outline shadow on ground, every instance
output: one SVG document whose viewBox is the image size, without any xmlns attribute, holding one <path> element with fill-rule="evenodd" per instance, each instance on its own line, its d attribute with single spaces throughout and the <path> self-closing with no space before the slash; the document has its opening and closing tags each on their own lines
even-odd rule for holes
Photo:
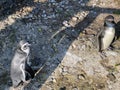
<svg viewBox="0 0 120 90">
<path fill-rule="evenodd" d="M 24 39 L 28 40 L 32 45 L 32 53 L 31 55 L 33 66 L 41 68 L 44 63 L 46 63 L 44 68 L 38 73 L 36 77 L 35 76 L 36 81 L 40 82 L 40 85 L 36 87 L 40 88 L 48 78 L 54 71 L 59 64 L 60 64 L 64 57 L 69 47 L 73 41 L 79 37 L 80 33 L 92 23 L 96 18 L 96 17 L 102 13 L 106 13 L 111 14 L 116 11 L 120 11 L 120 9 L 104 8 L 88 6 L 86 6 L 86 3 L 90 1 L 89 0 L 85 0 L 80 3 L 85 3 L 85 6 L 81 6 L 77 1 L 70 1 L 66 9 L 66 5 L 63 8 L 61 4 L 58 9 L 58 5 L 53 2 L 47 2 L 49 1 L 43 2 L 35 2 L 30 0 L 26 0 L 19 2 L 14 2 L 11 0 L 10 5 L 9 7 L 9 2 L 3 3 L 3 9 L 0 10 L 2 16 L 6 16 L 1 18 L 1 21 L 3 21 L 10 15 L 11 15 L 22 8 L 28 6 L 33 6 L 34 8 L 29 14 L 21 18 L 15 20 L 15 22 L 11 25 L 6 25 L 5 29 L 2 30 L 0 34 L 0 48 L 2 56 L 0 59 L 0 63 L 2 63 L 3 67 L 7 68 L 7 69 L 9 73 L 9 69 L 12 56 L 13 56 L 16 45 L 19 40 Z M 59 33 L 53 38 L 49 41 L 49 40 L 53 34 L 63 26 L 63 21 L 66 20 L 68 21 L 79 12 L 83 12 L 88 11 L 88 13 L 83 20 L 79 22 L 73 27 L 68 27 L 64 28 L 64 30 Z M 33 81 L 27 86 L 30 86 L 25 89 L 29 90 L 36 83 Z M 65 34 L 65 36 L 60 42 L 60 40 Z M 62 0 L 59 1 L 58 4 L 62 2 Z M 56 14 L 56 17 L 52 16 L 52 15 Z M 5 60 L 7 60 L 7 64 L 6 62 Z M 32 17 L 29 16 L 33 15 L 32 16 Z"/>
</svg>

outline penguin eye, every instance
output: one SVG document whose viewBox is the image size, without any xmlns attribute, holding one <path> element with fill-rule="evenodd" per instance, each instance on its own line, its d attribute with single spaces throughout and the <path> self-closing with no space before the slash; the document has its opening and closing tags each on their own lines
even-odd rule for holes
<svg viewBox="0 0 120 90">
<path fill-rule="evenodd" d="M 26 45 L 25 44 L 24 49 L 27 49 L 29 47 Z"/>
</svg>

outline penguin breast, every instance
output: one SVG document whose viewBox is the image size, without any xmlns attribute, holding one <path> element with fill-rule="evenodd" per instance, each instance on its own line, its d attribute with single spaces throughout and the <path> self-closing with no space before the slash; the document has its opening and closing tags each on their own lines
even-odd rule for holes
<svg viewBox="0 0 120 90">
<path fill-rule="evenodd" d="M 115 29 L 113 28 L 108 28 L 105 30 L 105 34 L 102 40 L 103 43 L 102 48 L 103 49 L 107 49 L 109 47 L 113 40 L 115 35 Z"/>
</svg>

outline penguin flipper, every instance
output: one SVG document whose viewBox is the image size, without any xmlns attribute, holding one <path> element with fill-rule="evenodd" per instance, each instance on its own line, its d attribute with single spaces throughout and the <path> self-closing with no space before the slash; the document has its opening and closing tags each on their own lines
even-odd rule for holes
<svg viewBox="0 0 120 90">
<path fill-rule="evenodd" d="M 26 74 L 25 81 L 31 80 L 29 79 L 32 79 L 31 74 L 29 72 L 25 71 L 25 76 Z"/>
<path fill-rule="evenodd" d="M 100 53 L 102 50 L 101 51 L 103 43 L 102 42 L 102 38 L 104 37 L 105 33 L 103 30 L 104 30 L 103 27 L 99 33 L 98 31 L 97 38 L 97 48 Z"/>
<path fill-rule="evenodd" d="M 25 68 L 26 79 L 28 79 L 32 78 L 33 80 L 35 73 L 31 67 L 27 64 L 26 63 Z"/>
<path fill-rule="evenodd" d="M 101 37 L 97 38 L 99 39 L 98 46 L 99 53 L 100 52 L 102 52 L 102 44 L 103 46 L 102 38 Z"/>
<path fill-rule="evenodd" d="M 101 38 L 104 38 L 105 34 L 105 30 L 104 32 L 103 29 L 100 35 Z"/>
</svg>

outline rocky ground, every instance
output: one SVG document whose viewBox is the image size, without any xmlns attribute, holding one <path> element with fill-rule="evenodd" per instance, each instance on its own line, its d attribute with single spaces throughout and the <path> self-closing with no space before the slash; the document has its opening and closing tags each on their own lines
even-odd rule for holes
<svg viewBox="0 0 120 90">
<path fill-rule="evenodd" d="M 4 90 L 9 88 L 12 85 L 10 77 L 10 63 L 14 53 L 17 44 L 22 38 L 28 41 L 32 44 L 31 49 L 31 56 L 32 68 L 37 68 L 42 69 L 37 71 L 35 78 L 23 89 L 28 90 L 120 90 L 120 39 L 118 38 L 112 45 L 116 48 L 113 50 L 105 50 L 106 57 L 101 57 L 101 54 L 97 51 L 96 44 L 96 35 L 97 33 L 103 25 L 104 19 L 107 15 L 113 15 L 117 24 L 119 30 L 120 24 L 119 22 L 120 18 L 120 0 L 1 0 L 0 3 L 0 62 L 0 90 Z"/>
</svg>

